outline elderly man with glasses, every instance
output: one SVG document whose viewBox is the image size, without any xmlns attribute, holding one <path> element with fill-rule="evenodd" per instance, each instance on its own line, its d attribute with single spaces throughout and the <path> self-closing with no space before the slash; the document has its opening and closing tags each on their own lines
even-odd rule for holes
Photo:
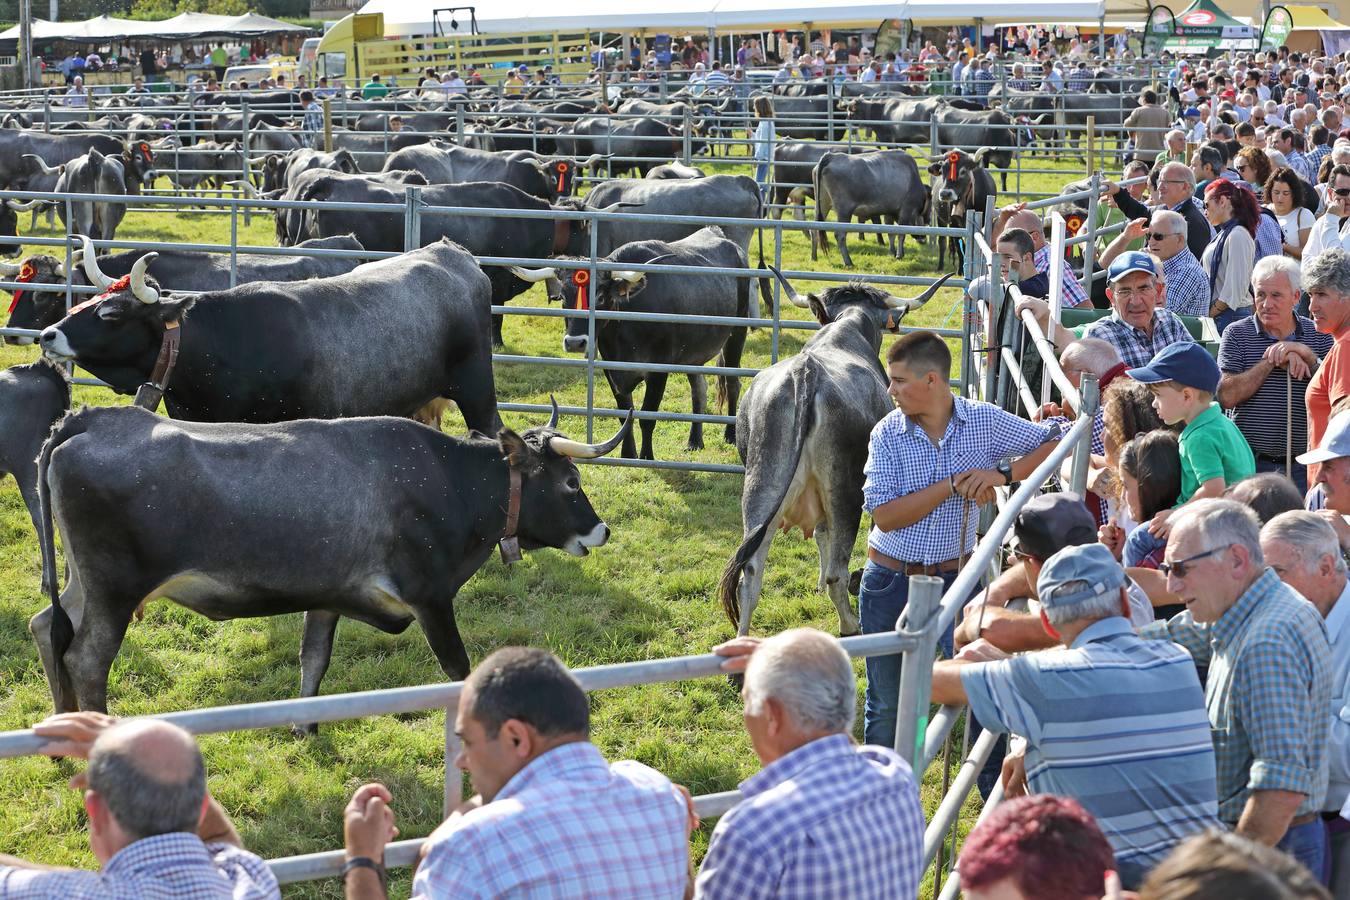
<svg viewBox="0 0 1350 900">
<path fill-rule="evenodd" d="M 1214 231 L 1194 195 L 1196 185 L 1195 174 L 1189 166 L 1183 163 L 1167 163 L 1159 172 L 1155 207 L 1176 212 L 1183 216 L 1187 226 L 1187 245 L 1196 259 L 1200 259 L 1205 249 L 1214 237 Z M 1118 184 L 1107 182 L 1104 187 L 1104 199 L 1110 197 L 1122 212 L 1131 219 L 1148 218 L 1151 210 L 1142 203 L 1129 196 Z"/>
<path fill-rule="evenodd" d="M 1305 259 L 1313 259 L 1324 250 L 1332 248 L 1350 249 L 1350 202 L 1350 166 L 1339 164 L 1331 169 L 1326 196 L 1326 211 L 1313 225 L 1303 252 Z"/>
<path fill-rule="evenodd" d="M 1328 848 L 1321 815 L 1328 788 L 1328 731 L 1332 691 L 1331 650 L 1324 621 L 1316 608 L 1266 567 L 1259 538 L 1260 524 L 1253 510 L 1231 500 L 1205 499 L 1185 505 L 1174 518 L 1164 561 L 1159 567 L 1170 589 L 1188 608 L 1171 619 L 1144 627 L 1140 637 L 1170 640 L 1188 649 L 1197 665 L 1209 667 L 1205 693 L 1216 759 L 1220 821 L 1241 835 L 1289 853 L 1320 877 Z"/>
<path fill-rule="evenodd" d="M 1306 393 L 1311 377 L 1331 349 L 1333 337 L 1318 332 L 1313 321 L 1294 312 L 1299 298 L 1300 266 L 1288 257 L 1265 257 L 1254 266 L 1252 277 L 1255 315 L 1240 319 L 1223 332 L 1218 360 L 1222 373 L 1217 395 L 1220 405 L 1229 413 L 1252 448 L 1258 472 L 1287 471 L 1303 493 L 1308 488 L 1306 467 L 1292 459 L 1308 444 Z"/>
<path fill-rule="evenodd" d="M 1166 308 L 1177 315 L 1204 316 L 1208 314 L 1211 299 L 1209 280 L 1199 262 L 1187 246 L 1187 223 L 1179 213 L 1167 210 L 1156 210 L 1149 220 L 1133 219 L 1102 254 L 1101 265 L 1108 266 L 1122 253 L 1128 251 L 1133 241 L 1144 238 L 1149 251 L 1163 262 L 1163 275 L 1167 286 L 1165 300 Z"/>
</svg>

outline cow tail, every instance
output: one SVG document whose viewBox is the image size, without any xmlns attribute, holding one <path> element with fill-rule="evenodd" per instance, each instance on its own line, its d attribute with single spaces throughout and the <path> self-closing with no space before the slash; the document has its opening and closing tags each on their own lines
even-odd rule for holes
<svg viewBox="0 0 1350 900">
<path fill-rule="evenodd" d="M 814 422 L 814 402 L 821 376 L 818 365 L 809 357 L 804 357 L 802 365 L 792 366 L 793 395 L 792 404 L 796 414 L 796 425 L 788 457 L 791 463 L 788 476 L 767 520 L 757 526 L 741 544 L 723 572 L 718 589 L 722 606 L 735 629 L 740 629 L 740 613 L 739 587 L 742 575 L 750 560 L 759 550 L 775 522 L 778 512 L 786 500 L 805 449 L 806 438 Z"/>
<path fill-rule="evenodd" d="M 38 459 L 38 487 L 40 510 L 42 576 L 48 587 L 52 611 L 50 630 L 54 662 L 58 676 L 64 671 L 62 660 L 74 637 L 74 626 L 60 603 L 59 576 L 56 563 L 54 527 L 48 478 L 51 456 L 55 449 L 69 439 L 85 432 L 86 428 L 84 417 L 68 413 L 57 425 L 43 446 Z"/>
</svg>

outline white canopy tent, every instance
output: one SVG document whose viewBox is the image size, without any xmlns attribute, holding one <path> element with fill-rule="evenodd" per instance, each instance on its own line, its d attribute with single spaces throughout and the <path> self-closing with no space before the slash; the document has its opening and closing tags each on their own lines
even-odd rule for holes
<svg viewBox="0 0 1350 900">
<path fill-rule="evenodd" d="M 861 25 L 875 26 L 888 19 L 913 19 L 918 24 L 959 24 L 981 19 L 988 22 L 1008 20 L 1050 22 L 1099 18 L 1105 13 L 1105 0 L 885 0 L 654 0 L 634 6 L 630 0 L 577 0 L 563 5 L 554 0 L 503 0 L 490 6 L 476 7 L 478 29 L 483 34 L 561 31 L 591 31 L 628 32 L 661 30 L 700 33 L 713 29 L 722 32 L 780 27 L 799 28 L 806 22 L 821 28 Z M 359 12 L 383 14 L 386 37 L 433 34 L 433 10 L 443 7 L 441 0 L 369 0 Z M 467 16 L 459 15 L 460 24 L 467 25 Z"/>
<path fill-rule="evenodd" d="M 270 34 L 311 32 L 311 29 L 251 13 L 238 16 L 186 12 L 165 20 L 128 20 L 103 15 L 81 21 L 53 21 L 34 19 L 32 25 L 33 40 L 37 41 L 50 40 L 66 40 L 74 42 L 93 42 L 133 39 L 185 40 L 212 37 L 250 37 Z M 0 34 L 0 41 L 19 39 L 18 25 Z"/>
</svg>

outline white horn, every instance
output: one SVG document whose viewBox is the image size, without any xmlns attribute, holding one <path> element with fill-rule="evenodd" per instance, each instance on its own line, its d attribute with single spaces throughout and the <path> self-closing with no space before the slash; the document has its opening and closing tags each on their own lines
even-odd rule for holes
<svg viewBox="0 0 1350 900">
<path fill-rule="evenodd" d="M 790 301 L 799 308 L 810 309 L 810 304 L 805 300 L 800 297 L 787 279 L 775 266 L 768 265 L 783 286 Z"/>
<path fill-rule="evenodd" d="M 22 269 L 22 264 L 13 264 L 0 261 L 0 276 L 11 278 L 19 274 Z"/>
<path fill-rule="evenodd" d="M 50 175 L 62 175 L 65 169 L 65 164 L 55 167 L 49 166 L 41 157 L 35 154 L 24 154 L 22 158 L 35 160 L 39 166 L 43 174 Z"/>
<path fill-rule="evenodd" d="M 896 309 L 914 310 L 920 307 L 930 300 L 935 293 L 950 278 L 955 277 L 956 273 L 952 272 L 945 275 L 916 298 L 898 298 L 888 294 L 886 302 L 889 307 Z"/>
<path fill-rule="evenodd" d="M 604 161 L 605 157 L 600 154 L 592 154 L 579 164 L 582 166 L 587 167 L 598 166 Z"/>
<path fill-rule="evenodd" d="M 529 269 L 516 266 L 507 266 L 508 270 L 517 277 L 527 282 L 536 283 L 556 277 L 556 269 L 552 267 Z"/>
<path fill-rule="evenodd" d="M 87 277 L 92 285 L 104 291 L 113 283 L 114 279 L 110 278 L 103 273 L 97 263 L 96 254 L 91 241 L 87 236 L 79 235 L 83 248 L 81 261 Z"/>
<path fill-rule="evenodd" d="M 632 270 L 614 270 L 610 272 L 611 277 L 625 282 L 630 285 L 635 285 L 646 277 L 646 273 Z"/>
<path fill-rule="evenodd" d="M 155 252 L 149 252 L 138 258 L 131 269 L 131 290 L 138 300 L 147 305 L 157 303 L 160 295 L 158 291 L 145 283 L 145 275 L 148 265 L 159 255 Z"/>
<path fill-rule="evenodd" d="M 600 444 L 587 444 L 575 441 L 559 436 L 550 437 L 547 442 L 547 446 L 554 452 L 562 456 L 580 459 L 592 459 L 601 457 L 607 454 L 617 447 L 631 427 L 634 412 L 630 409 L 623 424 L 617 433 L 609 440 Z"/>
<path fill-rule="evenodd" d="M 245 180 L 238 179 L 225 182 L 226 185 L 242 188 L 248 195 L 254 198 L 261 198 L 261 194 L 252 183 Z"/>
<path fill-rule="evenodd" d="M 10 199 L 5 202 L 9 208 L 16 211 L 26 211 L 34 208 L 44 202 L 36 199 L 22 202 Z"/>
</svg>

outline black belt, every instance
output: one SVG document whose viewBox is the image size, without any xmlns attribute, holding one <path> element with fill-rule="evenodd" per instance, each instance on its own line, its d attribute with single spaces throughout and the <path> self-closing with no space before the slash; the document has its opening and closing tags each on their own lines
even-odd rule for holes
<svg viewBox="0 0 1350 900">
<path fill-rule="evenodd" d="M 1256 453 L 1255 458 L 1282 465 L 1286 463 L 1286 457 L 1282 456 L 1277 456 L 1268 454 Z"/>
</svg>

